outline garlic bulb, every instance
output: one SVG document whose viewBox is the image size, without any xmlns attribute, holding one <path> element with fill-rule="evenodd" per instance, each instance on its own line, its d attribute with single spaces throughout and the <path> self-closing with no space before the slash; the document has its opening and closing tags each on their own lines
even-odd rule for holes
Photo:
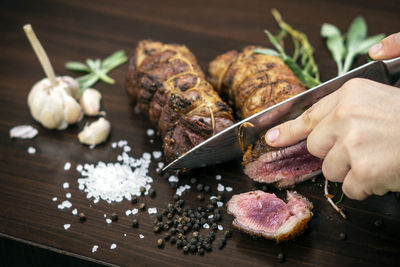
<svg viewBox="0 0 400 267">
<path fill-rule="evenodd" d="M 50 82 L 49 79 L 45 78 L 35 84 L 29 93 L 28 98 L 28 104 L 31 113 L 34 119 L 42 124 L 45 128 L 63 130 L 70 124 L 76 123 L 82 118 L 83 114 L 80 106 L 75 99 L 79 86 L 77 82 L 73 78 L 66 76 L 56 78 L 57 84 L 53 87 Z"/>
<path fill-rule="evenodd" d="M 105 141 L 110 133 L 111 127 L 110 122 L 105 119 L 102 117 L 97 120 L 98 121 L 92 122 L 90 125 L 86 124 L 84 128 L 78 135 L 79 140 L 81 143 L 93 146 L 101 143 Z"/>
<path fill-rule="evenodd" d="M 91 88 L 89 88 L 84 91 L 80 99 L 80 104 L 82 108 L 84 113 L 89 116 L 95 116 L 104 114 L 105 113 L 100 111 L 100 102 L 102 97 L 100 92 L 98 90 Z"/>
</svg>

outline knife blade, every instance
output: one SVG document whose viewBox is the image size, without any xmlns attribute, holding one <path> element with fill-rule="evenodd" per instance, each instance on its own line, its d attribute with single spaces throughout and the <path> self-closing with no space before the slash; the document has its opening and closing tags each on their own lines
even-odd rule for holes
<svg viewBox="0 0 400 267">
<path fill-rule="evenodd" d="M 359 77 L 368 79 L 387 84 L 393 84 L 400 73 L 400 57 L 395 59 L 384 61 L 372 61 L 310 89 L 293 97 L 268 108 L 240 121 L 209 138 L 179 157 L 163 168 L 163 172 L 172 169 L 181 169 L 185 168 L 190 169 L 212 165 L 224 162 L 242 157 L 241 143 L 240 145 L 238 135 L 241 130 L 242 141 L 245 148 L 256 141 L 268 129 L 285 121 L 296 118 L 320 99 L 338 89 L 347 81 L 353 78 Z M 253 127 L 240 127 L 245 123 L 251 123 Z"/>
</svg>

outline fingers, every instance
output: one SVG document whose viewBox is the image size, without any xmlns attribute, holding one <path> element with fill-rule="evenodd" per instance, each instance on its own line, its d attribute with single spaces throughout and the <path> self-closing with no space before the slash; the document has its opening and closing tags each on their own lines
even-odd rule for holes
<svg viewBox="0 0 400 267">
<path fill-rule="evenodd" d="M 336 143 L 328 153 L 323 161 L 322 170 L 324 177 L 333 182 L 342 182 L 348 173 L 350 169 L 348 155 L 344 151 L 344 150 L 339 143 Z"/>
<path fill-rule="evenodd" d="M 400 32 L 391 35 L 387 37 L 383 40 L 369 49 L 369 53 L 370 57 L 376 60 L 381 60 L 394 58 L 400 56 Z"/>
<path fill-rule="evenodd" d="M 361 200 L 366 199 L 368 195 L 364 190 L 364 185 L 359 183 L 357 179 L 355 177 L 352 171 L 353 170 L 350 170 L 344 179 L 342 186 L 342 190 L 344 194 L 348 197 L 352 199 Z"/>
<path fill-rule="evenodd" d="M 316 103 L 297 118 L 293 120 L 284 123 L 269 130 L 265 136 L 266 142 L 268 144 L 275 147 L 285 147 L 297 143 L 302 140 L 306 138 L 318 123 L 326 116 L 330 113 L 337 104 L 338 98 L 337 91 L 323 98 Z"/>
</svg>

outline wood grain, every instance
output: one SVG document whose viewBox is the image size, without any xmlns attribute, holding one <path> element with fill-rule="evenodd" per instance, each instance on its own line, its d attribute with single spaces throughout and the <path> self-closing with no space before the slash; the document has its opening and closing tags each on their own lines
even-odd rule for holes
<svg viewBox="0 0 400 267">
<path fill-rule="evenodd" d="M 175 266 L 182 265 L 255 266 L 278 265 L 277 254 L 283 252 L 287 256 L 285 265 L 320 266 L 362 266 L 398 265 L 400 242 L 400 204 L 393 194 L 371 198 L 361 202 L 345 199 L 344 203 L 349 218 L 343 221 L 324 200 L 321 179 L 300 184 L 296 190 L 310 199 L 315 205 L 314 216 L 307 231 L 294 241 L 278 244 L 262 239 L 256 239 L 235 230 L 224 250 L 218 250 L 214 243 L 214 251 L 203 256 L 185 254 L 168 243 L 163 250 L 156 247 L 157 234 L 152 233 L 152 217 L 142 212 L 137 215 L 140 225 L 137 229 L 131 227 L 132 216 L 126 218 L 124 211 L 137 206 L 126 201 L 110 205 L 101 201 L 95 205 L 77 186 L 78 173 L 74 169 L 78 164 L 102 161 L 115 162 L 118 152 L 110 147 L 111 142 L 126 139 L 132 147 L 134 156 L 161 149 L 161 142 L 156 137 L 154 143 L 150 143 L 145 130 L 152 126 L 144 116 L 136 113 L 124 90 L 125 65 L 110 74 L 117 80 L 115 85 L 100 83 L 95 86 L 104 96 L 103 107 L 112 125 L 112 134 L 108 142 L 93 150 L 79 144 L 76 135 L 84 125 L 84 121 L 62 132 L 45 130 L 31 118 L 26 102 L 26 97 L 32 85 L 44 75 L 22 30 L 24 23 L 31 23 L 47 52 L 57 73 L 73 75 L 64 68 L 65 61 L 103 57 L 121 48 L 131 54 L 138 41 L 147 38 L 156 40 L 186 44 L 197 57 L 202 68 L 206 69 L 208 62 L 219 54 L 231 49 L 238 49 L 249 44 L 268 44 L 262 29 L 277 30 L 269 9 L 277 7 L 288 22 L 307 33 L 316 50 L 316 59 L 320 67 L 322 81 L 335 76 L 336 67 L 318 32 L 323 22 L 335 23 L 344 31 L 355 16 L 363 15 L 368 22 L 370 34 L 398 32 L 400 28 L 400 7 L 397 1 L 319 1 L 315 0 L 299 1 L 224 0 L 216 1 L 156 1 L 152 0 L 140 1 L 105 0 L 93 1 L 15 1 L 9 0 L 0 2 L 0 31 L 2 35 L 0 45 L 0 236 L 13 239 L 87 261 L 125 266 Z M 243 175 L 239 160 L 195 171 L 180 180 L 182 184 L 188 183 L 190 177 L 197 177 L 202 183 L 211 185 L 216 195 L 216 174 L 221 174 L 223 185 L 234 187 L 233 193 L 245 192 L 257 185 Z M 156 198 L 143 198 L 148 206 L 163 209 L 175 193 L 165 178 L 156 174 L 154 161 L 150 171 L 157 194 Z M 11 140 L 8 136 L 9 128 L 21 124 L 31 124 L 39 129 L 39 135 L 33 140 Z M 73 206 L 87 215 L 88 220 L 82 224 L 70 209 L 58 210 L 57 205 L 67 192 L 71 193 Z M 3 252 L 1 265 L 17 263 L 16 257 L 25 258 L 28 252 L 21 249 L 15 255 Z M 103 215 L 116 212 L 121 216 L 117 223 L 106 224 Z M 195 190 L 183 195 L 187 204 L 197 205 Z M 229 230 L 232 217 L 225 214 L 221 224 Z M 33 146 L 38 150 L 35 155 L 27 155 L 27 146 Z M 72 163 L 72 170 L 64 172 L 63 165 L 68 161 Z M 374 220 L 383 219 L 383 227 L 375 228 Z M 66 266 L 67 261 L 54 259 L 56 266 Z M 347 241 L 339 240 L 339 232 L 347 232 Z M 62 189 L 63 182 L 70 182 L 70 190 Z M 90 252 L 94 244 L 100 245 L 96 253 Z M 67 232 L 62 226 L 70 222 L 71 227 Z M 111 243 L 117 243 L 117 249 L 109 250 Z M 41 265 L 37 258 L 29 265 Z M 50 257 L 48 253 L 40 253 L 41 257 Z M 7 246 L 22 247 L 9 242 Z M 57 202 L 52 201 L 52 197 L 59 197 Z M 139 233 L 144 235 L 145 239 L 139 239 Z M 333 192 L 337 189 L 332 185 Z"/>
</svg>

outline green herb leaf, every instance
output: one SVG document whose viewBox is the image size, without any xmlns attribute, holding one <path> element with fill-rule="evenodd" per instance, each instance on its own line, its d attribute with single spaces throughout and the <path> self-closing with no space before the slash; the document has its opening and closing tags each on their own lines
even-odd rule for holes
<svg viewBox="0 0 400 267">
<path fill-rule="evenodd" d="M 268 55 L 279 56 L 280 54 L 275 50 L 267 48 L 261 49 L 262 48 L 258 48 L 253 50 L 256 54 L 257 53 Z"/>
<path fill-rule="evenodd" d="M 355 48 L 352 48 L 357 45 L 360 41 L 361 40 L 365 39 L 367 35 L 367 25 L 364 19 L 360 16 L 356 18 L 355 18 L 351 24 L 348 31 L 347 35 L 347 39 L 348 49 L 349 51 Z"/>
<path fill-rule="evenodd" d="M 326 44 L 331 53 L 333 58 L 337 65 L 338 69 L 338 73 L 342 73 L 342 61 L 346 51 L 344 44 L 344 41 L 341 35 L 336 35 L 329 38 L 328 39 Z"/>
<path fill-rule="evenodd" d="M 327 23 L 324 23 L 321 28 L 321 36 L 326 38 L 330 38 L 336 36 L 341 36 L 340 30 L 335 26 L 331 24 Z"/>
<path fill-rule="evenodd" d="M 80 62 L 67 62 L 65 65 L 66 68 L 73 71 L 88 72 L 91 70 L 84 64 Z"/>
<path fill-rule="evenodd" d="M 385 38 L 385 34 L 379 34 L 366 38 L 368 39 L 363 40 L 361 44 L 359 46 L 357 50 L 357 53 L 360 54 L 364 54 L 368 53 L 369 48 L 379 42 Z"/>
</svg>

